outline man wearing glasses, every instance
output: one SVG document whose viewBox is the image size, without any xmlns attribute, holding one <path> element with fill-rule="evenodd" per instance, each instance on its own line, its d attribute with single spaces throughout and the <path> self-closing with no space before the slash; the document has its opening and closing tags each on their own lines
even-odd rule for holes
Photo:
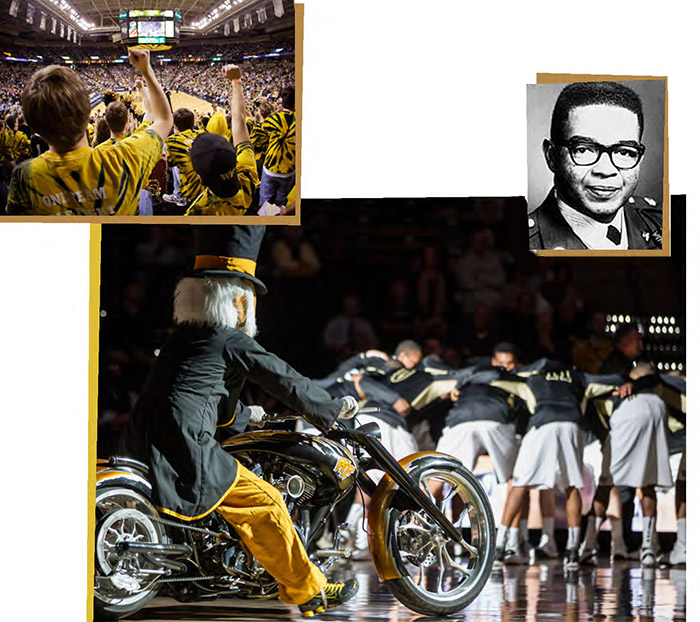
<svg viewBox="0 0 700 622">
<path fill-rule="evenodd" d="M 641 99 L 633 90 L 614 82 L 571 83 L 561 91 L 552 112 L 550 138 L 543 140 L 543 151 L 548 166 L 554 175 L 554 186 L 543 203 L 529 215 L 530 249 L 587 249 L 616 250 L 661 248 L 663 221 L 661 205 L 651 198 L 634 196 L 646 147 L 642 142 L 644 123 Z"/>
</svg>

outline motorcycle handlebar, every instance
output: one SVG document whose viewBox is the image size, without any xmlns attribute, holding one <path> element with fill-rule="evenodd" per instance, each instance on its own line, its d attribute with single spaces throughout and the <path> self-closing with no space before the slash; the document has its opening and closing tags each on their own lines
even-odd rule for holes
<svg viewBox="0 0 700 622">
<path fill-rule="evenodd" d="M 265 413 L 260 421 L 263 423 L 279 423 L 293 421 L 300 419 L 305 419 L 304 415 L 296 413 L 292 414 L 285 414 Z M 381 411 L 378 407 L 363 407 L 365 408 L 360 408 L 354 416 L 362 414 L 369 414 Z"/>
</svg>

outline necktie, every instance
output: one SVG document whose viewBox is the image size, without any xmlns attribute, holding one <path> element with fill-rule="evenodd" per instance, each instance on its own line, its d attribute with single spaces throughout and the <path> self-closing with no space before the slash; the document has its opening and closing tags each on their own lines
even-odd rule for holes
<svg viewBox="0 0 700 622">
<path fill-rule="evenodd" d="M 612 225 L 609 225 L 607 232 L 607 238 L 616 245 L 619 245 L 621 241 L 621 231 Z"/>
</svg>

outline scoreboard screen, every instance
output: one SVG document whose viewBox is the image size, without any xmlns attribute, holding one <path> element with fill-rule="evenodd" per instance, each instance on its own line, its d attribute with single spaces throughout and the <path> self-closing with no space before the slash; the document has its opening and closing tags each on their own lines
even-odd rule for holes
<svg viewBox="0 0 700 622">
<path fill-rule="evenodd" d="M 167 49 L 179 42 L 182 17 L 180 10 L 121 10 L 120 15 L 120 22 L 121 42 L 130 47 L 141 47 Z"/>
</svg>

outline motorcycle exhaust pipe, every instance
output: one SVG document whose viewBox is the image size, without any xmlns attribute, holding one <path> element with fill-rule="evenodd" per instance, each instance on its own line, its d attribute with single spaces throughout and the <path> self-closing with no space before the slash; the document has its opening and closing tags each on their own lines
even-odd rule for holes
<svg viewBox="0 0 700 622">
<path fill-rule="evenodd" d="M 120 552 L 133 551 L 131 552 L 151 553 L 159 555 L 173 555 L 179 557 L 186 556 L 190 556 L 194 553 L 192 549 L 189 545 L 183 544 L 167 544 L 131 542 L 125 541 L 117 544 L 116 547 Z"/>
<path fill-rule="evenodd" d="M 149 553 L 143 553 L 144 557 L 150 562 L 156 565 L 159 565 L 173 571 L 183 573 L 187 571 L 187 567 L 185 563 L 175 560 L 170 559 L 157 555 L 153 555 Z"/>
</svg>

